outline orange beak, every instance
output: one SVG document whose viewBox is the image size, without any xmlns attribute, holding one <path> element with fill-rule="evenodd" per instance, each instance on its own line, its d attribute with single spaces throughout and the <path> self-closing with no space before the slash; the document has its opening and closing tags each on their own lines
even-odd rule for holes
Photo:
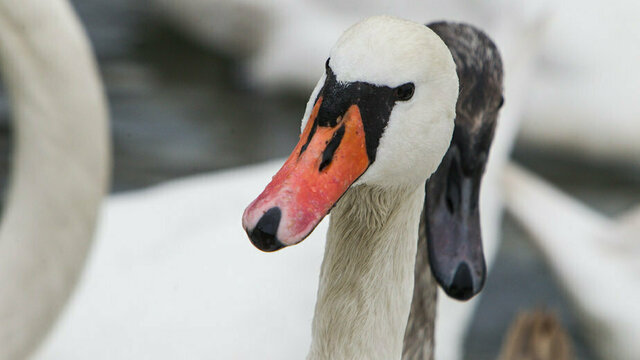
<svg viewBox="0 0 640 360">
<path fill-rule="evenodd" d="M 255 246 L 262 251 L 275 251 L 285 246 L 294 245 L 307 237 L 347 190 L 366 170 L 370 163 L 366 150 L 365 133 L 360 111 L 357 105 L 351 105 L 341 118 L 336 119 L 336 125 L 331 127 L 318 126 L 316 121 L 323 98 L 321 96 L 316 102 L 311 115 L 297 145 L 283 166 L 272 179 L 265 189 L 246 209 L 243 215 L 243 226 Z"/>
</svg>

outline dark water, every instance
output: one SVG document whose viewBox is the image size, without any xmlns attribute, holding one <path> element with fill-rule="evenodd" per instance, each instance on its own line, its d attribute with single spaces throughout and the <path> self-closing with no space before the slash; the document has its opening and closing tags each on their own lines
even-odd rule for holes
<svg viewBox="0 0 640 360">
<path fill-rule="evenodd" d="M 286 156 L 296 142 L 307 93 L 283 94 L 262 94 L 243 85 L 241 63 L 201 47 L 173 29 L 145 7 L 144 2 L 120 0 L 79 0 L 74 3 L 94 45 L 106 85 L 111 108 L 114 145 L 114 170 L 113 191 L 135 189 L 185 175 L 216 170 Z M 595 359 L 586 348 L 574 317 L 536 249 L 531 247 L 521 231 L 508 218 L 504 227 L 504 242 L 487 284 L 466 345 L 469 359 L 494 359 L 507 327 L 519 310 L 542 306 L 557 311 L 572 335 L 580 359 Z M 622 169 L 576 163 L 549 153 L 537 153 L 520 149 L 515 156 L 521 162 L 557 184 L 564 190 L 608 214 L 617 214 L 640 201 L 640 173 Z M 6 98 L 0 89 L 0 185 L 4 190 L 8 164 L 10 131 Z"/>
<path fill-rule="evenodd" d="M 244 86 L 239 62 L 203 49 L 165 24 L 140 2 L 117 0 L 90 0 L 74 2 L 93 42 L 107 89 L 112 113 L 115 156 L 114 191 L 137 188 L 180 176 L 252 163 L 285 155 L 293 147 L 291 139 L 297 139 L 299 121 L 305 106 L 304 94 L 289 96 L 261 94 Z"/>
</svg>

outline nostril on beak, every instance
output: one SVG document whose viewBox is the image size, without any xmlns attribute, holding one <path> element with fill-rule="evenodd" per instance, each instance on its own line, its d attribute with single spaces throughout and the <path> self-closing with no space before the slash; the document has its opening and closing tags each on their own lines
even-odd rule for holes
<svg viewBox="0 0 640 360">
<path fill-rule="evenodd" d="M 277 239 L 276 235 L 281 218 L 281 211 L 279 207 L 273 207 L 264 213 L 253 230 L 247 232 L 252 243 L 259 249 L 266 252 L 270 252 L 278 250 L 285 246 Z"/>
<path fill-rule="evenodd" d="M 453 279 L 450 285 L 446 291 L 450 296 L 455 298 L 459 300 L 467 300 L 471 298 L 474 294 L 473 289 L 473 281 L 470 269 L 467 263 L 463 261 L 458 267 L 455 274 Z"/>
</svg>

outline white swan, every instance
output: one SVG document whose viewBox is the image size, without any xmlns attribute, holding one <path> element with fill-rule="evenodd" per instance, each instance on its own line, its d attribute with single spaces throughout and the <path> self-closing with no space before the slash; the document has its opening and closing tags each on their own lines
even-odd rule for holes
<svg viewBox="0 0 640 360">
<path fill-rule="evenodd" d="M 151 0 L 150 6 L 180 29 L 207 46 L 241 57 L 245 62 L 249 75 L 248 81 L 259 85 L 261 89 L 280 89 L 284 87 L 300 88 L 306 90 L 312 87 L 320 74 L 309 71 L 309 69 L 320 69 L 323 59 L 344 28 L 365 17 L 383 13 L 420 22 L 428 22 L 445 19 L 475 24 L 491 34 L 505 54 L 521 52 L 523 47 L 536 47 L 530 34 L 541 33 L 540 18 L 544 16 L 547 2 L 523 2 L 516 4 L 508 1 L 482 2 L 470 2 L 462 0 L 435 0 L 421 1 L 401 0 L 391 3 L 384 1 L 346 0 L 332 0 L 326 1 L 306 0 L 185 0 L 178 2 L 167 0 Z"/>
<path fill-rule="evenodd" d="M 454 61 L 448 47 L 433 31 L 421 24 L 390 17 L 371 17 L 349 28 L 339 39 L 326 63 L 326 71 L 311 95 L 303 121 L 300 141 L 285 164 L 261 194 L 248 206 L 243 215 L 243 226 L 255 246 L 264 251 L 272 251 L 301 242 L 328 212 L 332 210 L 312 327 L 312 341 L 308 359 L 392 359 L 401 357 L 405 330 L 412 296 L 419 218 L 424 202 L 424 182 L 436 169 L 450 143 L 458 91 L 458 80 Z"/>
<path fill-rule="evenodd" d="M 103 209 L 94 246 L 78 289 L 56 327 L 34 359 L 173 359 L 177 358 L 208 359 L 214 354 L 221 359 L 254 359 L 257 353 L 276 359 L 302 359 L 309 347 L 311 322 L 324 243 L 321 232 L 326 232 L 326 222 L 321 224 L 305 245 L 267 256 L 257 251 L 247 240 L 238 219 L 244 207 L 281 165 L 281 160 L 212 174 L 189 177 L 145 190 L 111 196 Z M 275 341 L 287 333 L 287 342 Z M 282 296 L 290 292 L 297 296 Z"/>
<path fill-rule="evenodd" d="M 592 1 L 567 1 L 553 5 L 553 15 L 548 23 L 536 72 L 538 76 L 534 77 L 529 85 L 531 92 L 523 112 L 522 141 L 530 147 L 566 154 L 588 162 L 598 162 L 637 168 L 640 164 L 640 143 L 636 140 L 640 131 L 640 103 L 636 100 L 640 90 L 640 73 L 637 64 L 640 54 L 640 47 L 634 45 L 640 41 L 640 26 L 637 21 L 640 11 L 639 3 L 631 0 L 615 0 L 610 2 Z"/>
<path fill-rule="evenodd" d="M 637 303 L 640 298 L 640 247 L 637 241 L 640 230 L 640 213 L 637 209 L 618 219 L 609 219 L 568 196 L 532 174 L 515 165 L 509 165 L 505 174 L 506 200 L 507 208 L 532 236 L 578 311 L 589 342 L 603 359 L 631 360 L 640 358 L 640 345 L 637 337 L 640 332 L 640 310 Z"/>
<path fill-rule="evenodd" d="M 26 357 L 46 334 L 73 289 L 91 243 L 100 202 L 107 188 L 109 148 L 106 106 L 94 59 L 80 24 L 65 1 L 1 0 L 0 5 L 0 62 L 2 74 L 10 94 L 14 121 L 15 144 L 11 180 L 0 230 L 0 359 L 18 359 Z"/>
<path fill-rule="evenodd" d="M 521 114 L 526 118 L 521 132 L 524 144 L 539 149 L 553 148 L 586 161 L 596 160 L 635 166 L 640 158 L 640 147 L 634 135 L 640 132 L 640 125 L 636 120 L 640 113 L 635 96 L 640 90 L 640 73 L 635 65 L 640 54 L 638 47 L 630 45 L 638 42 L 640 30 L 636 20 L 639 10 L 637 2 L 631 0 L 599 1 L 531 2 L 407 1 L 388 2 L 352 0 L 348 1 L 278 0 L 261 1 L 251 0 L 152 0 L 151 4 L 172 22 L 207 45 L 231 54 L 242 54 L 249 70 L 249 81 L 259 84 L 261 88 L 279 89 L 283 85 L 308 88 L 314 83 L 316 76 L 308 70 L 308 64 L 321 65 L 320 60 L 338 36 L 338 31 L 362 17 L 378 13 L 386 13 L 418 21 L 446 18 L 474 24 L 490 33 L 507 58 L 525 48 L 534 56 L 527 70 L 537 73 L 525 86 L 528 92 L 526 108 Z M 507 86 L 507 98 L 511 99 L 512 86 Z"/>
</svg>

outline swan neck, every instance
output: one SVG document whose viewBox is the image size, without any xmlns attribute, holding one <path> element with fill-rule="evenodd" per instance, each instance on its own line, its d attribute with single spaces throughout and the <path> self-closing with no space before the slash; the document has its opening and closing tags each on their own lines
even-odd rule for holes
<svg viewBox="0 0 640 360">
<path fill-rule="evenodd" d="M 414 284 L 413 295 L 409 317 L 405 331 L 403 349 L 403 359 L 413 359 L 434 360 L 434 341 L 435 323 L 437 299 L 437 286 L 436 281 L 430 270 L 424 216 L 421 215 L 414 274 Z"/>
<path fill-rule="evenodd" d="M 321 272 L 318 296 L 312 328 L 312 344 L 308 359 L 400 359 L 402 352 L 403 341 L 413 290 L 413 281 L 420 211 L 424 197 L 424 188 L 419 186 L 415 188 L 384 189 L 361 184 L 349 190 L 332 211 Z"/>
<path fill-rule="evenodd" d="M 74 287 L 90 245 L 100 202 L 108 186 L 109 143 L 106 105 L 94 58 L 82 28 L 68 3 L 62 0 L 0 0 L 0 71 L 9 94 L 13 123 L 14 144 L 11 174 L 0 231 L 0 355 L 0 359 L 26 358 L 32 352 L 51 327 Z"/>
</svg>

